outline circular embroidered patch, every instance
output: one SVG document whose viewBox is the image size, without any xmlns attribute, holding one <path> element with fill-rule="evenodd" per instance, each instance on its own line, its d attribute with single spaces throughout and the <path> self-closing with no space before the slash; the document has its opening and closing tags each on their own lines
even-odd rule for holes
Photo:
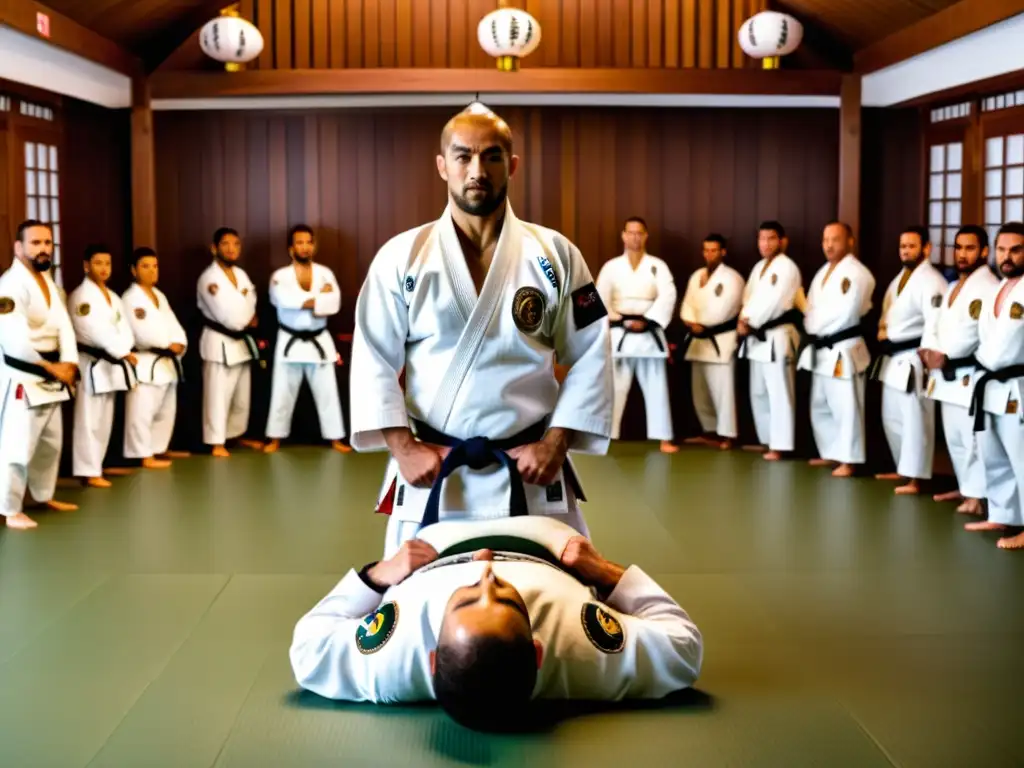
<svg viewBox="0 0 1024 768">
<path fill-rule="evenodd" d="M 1024 305 L 1017 302 L 1014 302 L 1011 306 L 1009 315 L 1011 319 L 1015 319 L 1016 320 L 1024 318 Z"/>
<path fill-rule="evenodd" d="M 723 292 L 723 285 L 721 284 L 717 284 L 715 288 L 714 292 L 716 296 L 721 296 Z"/>
<path fill-rule="evenodd" d="M 843 294 L 847 293 L 851 286 L 851 281 L 847 278 L 843 278 L 841 285 L 841 290 Z"/>
<path fill-rule="evenodd" d="M 77 314 L 84 317 L 90 314 L 91 308 L 89 303 L 81 303 L 77 308 Z"/>
<path fill-rule="evenodd" d="M 0 314 L 7 314 L 11 312 L 15 309 L 15 302 L 12 298 L 8 297 L 0 297 Z"/>
<path fill-rule="evenodd" d="M 388 642 L 396 627 L 399 613 L 397 603 L 390 602 L 382 605 L 373 613 L 366 616 L 356 631 L 356 646 L 363 655 L 369 655 L 377 652 Z"/>
<path fill-rule="evenodd" d="M 405 290 L 408 292 L 413 292 L 415 285 L 415 278 L 411 276 L 407 276 L 405 280 Z"/>
<path fill-rule="evenodd" d="M 146 309 L 139 307 L 134 309 L 134 314 L 137 319 L 145 319 L 146 315 Z"/>
<path fill-rule="evenodd" d="M 974 320 L 979 320 L 982 308 L 982 300 L 976 299 L 970 302 L 969 311 L 970 317 Z"/>
<path fill-rule="evenodd" d="M 524 332 L 533 332 L 540 328 L 543 319 L 544 305 L 544 299 L 542 293 L 536 287 L 520 287 L 514 296 L 512 310 L 513 318 L 517 326 Z"/>
<path fill-rule="evenodd" d="M 624 647 L 625 641 L 624 633 L 621 623 L 611 614 L 595 603 L 587 603 L 583 606 L 581 618 L 584 630 L 589 640 L 602 652 L 611 654 L 621 652 Z"/>
</svg>

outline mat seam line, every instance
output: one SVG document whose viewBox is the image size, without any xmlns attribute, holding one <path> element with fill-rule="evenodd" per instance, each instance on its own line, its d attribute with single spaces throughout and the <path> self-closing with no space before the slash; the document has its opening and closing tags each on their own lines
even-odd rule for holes
<svg viewBox="0 0 1024 768">
<path fill-rule="evenodd" d="M 861 731 L 882 754 L 889 763 L 896 768 L 904 768 L 866 726 L 847 704 L 844 700 L 836 698 L 836 701 L 840 706 L 856 724 Z"/>
</svg>

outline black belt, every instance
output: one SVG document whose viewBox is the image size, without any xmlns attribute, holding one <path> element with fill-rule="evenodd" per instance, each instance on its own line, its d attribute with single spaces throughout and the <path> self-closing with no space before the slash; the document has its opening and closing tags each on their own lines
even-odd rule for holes
<svg viewBox="0 0 1024 768">
<path fill-rule="evenodd" d="M 974 416 L 974 432 L 980 432 L 985 430 L 984 413 L 984 393 L 988 384 L 993 381 L 1004 383 L 1012 379 L 1024 376 L 1024 364 L 1016 364 L 993 372 L 982 368 L 985 372 L 976 382 L 968 415 Z"/>
<path fill-rule="evenodd" d="M 40 365 L 36 363 L 29 362 L 10 356 L 5 353 L 3 356 L 5 364 L 9 367 L 27 374 L 34 375 L 49 381 L 59 381 Z M 44 352 L 37 352 L 45 361 L 52 363 L 57 363 L 60 359 L 60 354 L 59 350 Z"/>
<path fill-rule="evenodd" d="M 958 358 L 947 358 L 941 369 L 941 373 L 944 380 L 948 382 L 953 382 L 956 378 L 956 372 L 958 369 L 970 366 L 976 368 L 978 364 L 974 354 Z"/>
<path fill-rule="evenodd" d="M 626 333 L 650 333 L 654 339 L 657 346 L 660 352 L 664 352 L 664 346 L 660 338 L 657 334 L 658 324 L 653 322 L 642 316 L 636 315 L 623 315 L 620 319 L 611 321 L 610 327 L 622 327 Z M 635 330 L 625 327 L 625 320 L 641 321 L 645 327 L 641 330 Z M 618 343 L 616 351 L 621 351 L 626 336 L 624 334 Z"/>
<path fill-rule="evenodd" d="M 280 328 L 292 336 L 286 344 L 283 352 L 283 356 L 287 357 L 292 346 L 296 341 L 300 341 L 312 343 L 320 356 L 321 360 L 326 361 L 327 357 L 325 351 L 317 338 L 322 334 L 325 329 L 323 328 L 315 330 L 296 330 L 279 323 Z"/>
<path fill-rule="evenodd" d="M 816 352 L 820 349 L 830 349 L 836 344 L 840 342 L 864 336 L 863 323 L 858 324 L 831 335 L 825 336 L 818 336 L 805 334 L 801 347 L 801 351 L 808 346 L 812 347 L 811 365 L 813 370 L 816 364 Z"/>
<path fill-rule="evenodd" d="M 239 331 L 227 328 L 219 323 L 203 316 L 203 324 L 212 330 L 236 340 L 244 340 L 249 347 L 253 360 L 260 360 L 259 349 L 253 337 L 247 332 L 243 330 Z"/>
<path fill-rule="evenodd" d="M 877 379 L 881 366 L 883 360 L 895 354 L 920 348 L 922 341 L 922 337 L 917 337 L 897 342 L 886 339 L 880 343 L 878 353 L 869 367 L 868 372 L 868 378 L 873 380 Z"/>
<path fill-rule="evenodd" d="M 803 313 L 798 308 L 791 308 L 777 317 L 767 321 L 762 325 L 756 328 L 751 328 L 749 334 L 743 337 L 737 353 L 738 357 L 743 357 L 746 353 L 747 341 L 751 336 L 762 342 L 766 341 L 768 331 L 785 325 L 792 325 L 802 328 Z"/>
<path fill-rule="evenodd" d="M 463 440 L 447 435 L 418 420 L 414 420 L 416 435 L 421 441 L 451 448 L 433 484 L 421 521 L 424 526 L 439 522 L 440 494 L 443 482 L 455 469 L 465 466 L 478 470 L 497 463 L 504 465 L 509 474 L 510 486 L 510 516 L 524 516 L 528 514 L 524 485 L 515 460 L 511 459 L 506 452 L 513 448 L 540 441 L 546 430 L 546 418 L 508 438 L 494 440 L 484 437 L 475 437 Z"/>
<path fill-rule="evenodd" d="M 150 379 L 154 379 L 156 366 L 160 361 L 160 359 L 168 359 L 173 362 L 176 372 L 179 381 L 184 381 L 184 371 L 182 363 L 177 354 L 168 348 L 150 348 L 136 351 L 153 354 L 156 358 L 151 366 Z"/>
<path fill-rule="evenodd" d="M 98 360 L 102 360 L 114 365 L 120 366 L 125 375 L 126 383 L 130 380 L 129 375 L 129 369 L 130 363 L 124 359 L 114 357 L 104 349 L 79 342 L 77 346 L 79 352 L 84 353 Z M 92 368 L 90 365 L 90 378 L 92 375 Z"/>
<path fill-rule="evenodd" d="M 682 343 L 682 354 L 685 355 L 694 339 L 710 340 L 718 356 L 721 356 L 720 348 L 715 337 L 720 334 L 730 331 L 736 330 L 738 323 L 738 316 L 726 321 L 713 326 L 707 326 L 700 333 L 688 331 Z"/>
</svg>

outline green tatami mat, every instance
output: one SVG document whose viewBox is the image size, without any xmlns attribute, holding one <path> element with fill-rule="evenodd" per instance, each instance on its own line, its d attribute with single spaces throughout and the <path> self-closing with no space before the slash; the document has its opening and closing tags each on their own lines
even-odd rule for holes
<svg viewBox="0 0 1024 768">
<path fill-rule="evenodd" d="M 297 691 L 286 655 L 295 622 L 352 567 L 381 555 L 386 520 L 372 512 L 386 458 L 289 445 L 270 457 L 239 449 L 228 461 L 199 456 L 176 462 L 170 471 L 136 472 L 107 490 L 62 488 L 57 496 L 81 504 L 77 512 L 40 514 L 35 532 L 0 531 L 0 765 L 4 768 L 133 768 L 363 766 L 679 766 L 1024 766 L 1024 711 L 1016 670 L 1024 636 L 1024 615 L 1018 609 L 1024 578 L 1024 554 L 996 550 L 994 535 L 965 533 L 954 506 L 892 495 L 892 484 L 866 479 L 839 480 L 797 461 L 769 464 L 748 453 L 693 449 L 665 456 L 653 444 L 616 444 L 610 456 L 575 459 L 590 501 L 584 509 L 595 545 L 611 560 L 640 565 L 687 608 L 705 636 L 705 666 L 697 691 L 659 707 L 566 713 L 543 732 L 521 737 L 490 737 L 463 731 L 434 708 L 343 705 Z"/>
</svg>

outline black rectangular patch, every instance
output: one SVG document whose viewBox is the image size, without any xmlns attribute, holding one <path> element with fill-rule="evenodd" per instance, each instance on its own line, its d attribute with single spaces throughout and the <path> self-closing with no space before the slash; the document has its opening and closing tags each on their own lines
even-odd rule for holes
<svg viewBox="0 0 1024 768">
<path fill-rule="evenodd" d="M 546 487 L 546 498 L 548 502 L 561 502 L 563 499 L 562 485 L 561 481 L 556 481 L 555 483 L 551 484 Z"/>
<path fill-rule="evenodd" d="M 594 283 L 592 282 L 579 288 L 571 294 L 573 306 L 573 318 L 577 329 L 583 329 L 608 314 Z"/>
<path fill-rule="evenodd" d="M 402 506 L 404 498 L 404 493 L 405 485 L 400 483 L 398 490 L 395 505 L 398 506 Z"/>
</svg>

